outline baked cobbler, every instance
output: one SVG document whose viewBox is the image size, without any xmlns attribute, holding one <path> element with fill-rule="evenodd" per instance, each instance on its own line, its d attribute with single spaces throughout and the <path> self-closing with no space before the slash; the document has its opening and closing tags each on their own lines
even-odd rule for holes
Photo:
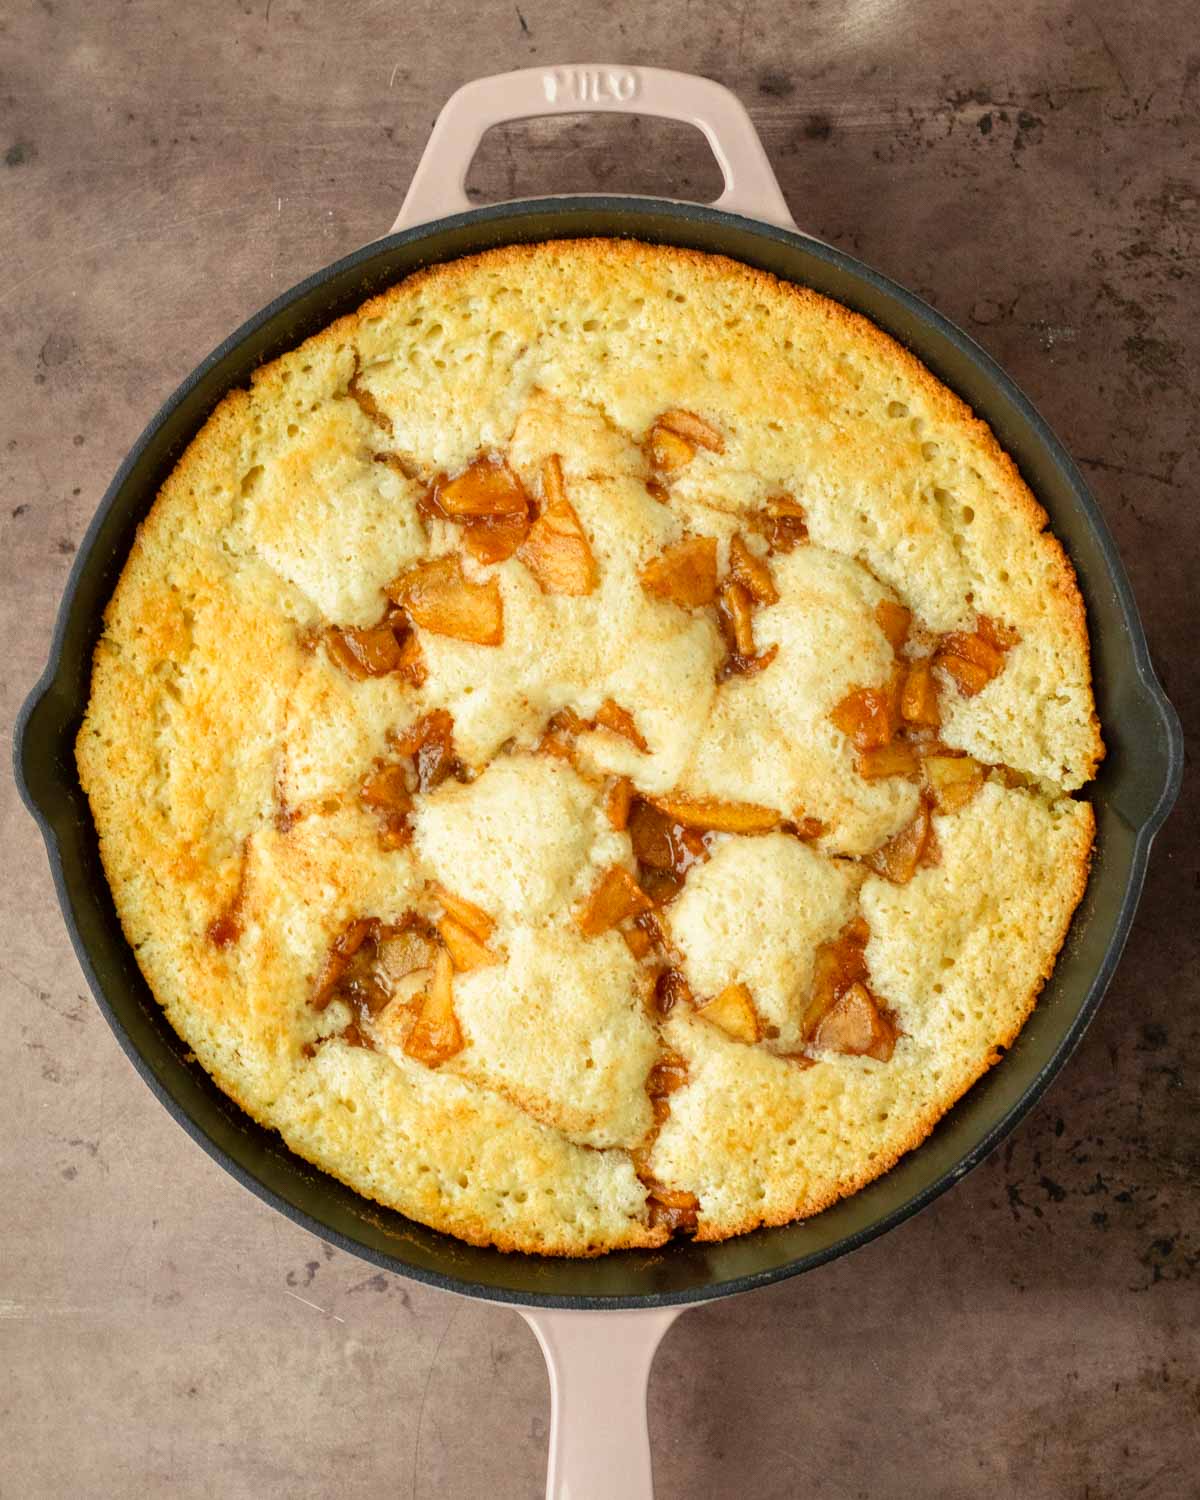
<svg viewBox="0 0 1200 1500">
<path fill-rule="evenodd" d="M 1086 881 L 1094 817 L 1080 790 L 1101 758 L 1083 609 L 1070 564 L 1013 464 L 971 412 L 887 335 L 837 304 L 725 258 L 596 239 L 505 248 L 415 274 L 273 363 L 224 400 L 178 462 L 139 533 L 107 613 L 77 755 L 117 908 L 145 976 L 174 1027 L 221 1088 L 298 1153 L 369 1197 L 470 1242 L 566 1256 L 661 1244 L 675 1233 L 713 1240 L 812 1214 L 891 1167 L 1014 1040 L 1053 964 Z"/>
</svg>

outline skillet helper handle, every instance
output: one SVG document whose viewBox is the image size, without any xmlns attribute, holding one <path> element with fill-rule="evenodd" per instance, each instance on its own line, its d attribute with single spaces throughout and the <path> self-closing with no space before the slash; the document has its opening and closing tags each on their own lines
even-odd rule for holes
<svg viewBox="0 0 1200 1500">
<path fill-rule="evenodd" d="M 796 228 L 757 132 L 743 104 L 730 90 L 710 79 L 663 69 L 589 64 L 527 69 L 478 79 L 459 88 L 443 105 L 391 233 L 472 208 L 465 192 L 465 176 L 485 131 L 495 125 L 520 119 L 586 112 L 650 115 L 689 123 L 702 130 L 724 176 L 725 188 L 713 207 L 791 229 Z"/>
<path fill-rule="evenodd" d="M 682 1309 L 672 1307 L 638 1311 L 599 1311 L 521 1310 L 543 1350 L 550 1378 L 551 1412 L 547 1500 L 654 1500 L 646 1405 L 649 1370 L 661 1339 Z"/>
</svg>

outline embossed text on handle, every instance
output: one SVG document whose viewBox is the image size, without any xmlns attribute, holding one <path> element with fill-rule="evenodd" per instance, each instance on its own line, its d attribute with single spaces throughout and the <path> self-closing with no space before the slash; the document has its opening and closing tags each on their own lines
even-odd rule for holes
<svg viewBox="0 0 1200 1500">
<path fill-rule="evenodd" d="M 548 71 L 543 74 L 543 88 L 547 101 L 552 104 L 564 101 L 580 104 L 626 103 L 636 98 L 639 92 L 639 79 L 633 70 L 614 69 L 564 68 Z"/>
</svg>

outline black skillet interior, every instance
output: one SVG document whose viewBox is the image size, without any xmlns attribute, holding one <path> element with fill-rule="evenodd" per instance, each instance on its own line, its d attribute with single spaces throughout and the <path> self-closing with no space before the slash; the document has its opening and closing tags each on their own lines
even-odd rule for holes
<svg viewBox="0 0 1200 1500">
<path fill-rule="evenodd" d="M 706 208 L 649 200 L 597 197 L 544 200 L 482 209 L 381 240 L 324 270 L 276 300 L 220 346 L 161 409 L 117 474 L 80 548 L 62 605 L 49 666 L 21 712 L 14 744 L 18 783 L 42 829 L 71 938 L 98 1002 L 131 1061 L 173 1116 L 204 1149 L 258 1196 L 323 1238 L 395 1272 L 488 1299 L 555 1306 L 643 1306 L 723 1296 L 798 1273 L 863 1244 L 929 1202 L 979 1162 L 1025 1113 L 1072 1050 L 1097 1006 L 1124 942 L 1142 884 L 1149 844 L 1173 802 L 1183 766 L 1179 722 L 1153 676 L 1137 611 L 1111 538 L 1075 467 L 1028 402 L 983 351 L 923 303 L 845 255 L 798 235 Z M 1092 792 L 1100 831 L 1091 881 L 1050 984 L 1011 1053 L 945 1118 L 926 1143 L 873 1185 L 808 1222 L 757 1232 L 713 1247 L 680 1242 L 656 1253 L 626 1252 L 593 1261 L 561 1261 L 473 1248 L 372 1204 L 290 1153 L 278 1136 L 257 1126 L 219 1092 L 166 1023 L 123 937 L 101 869 L 93 823 L 75 773 L 72 745 L 86 700 L 90 661 L 101 617 L 140 520 L 182 450 L 226 390 L 246 382 L 250 372 L 415 268 L 501 244 L 590 235 L 628 236 L 726 254 L 827 294 L 872 318 L 912 350 L 986 420 L 1018 463 L 1075 562 L 1090 615 L 1098 705 L 1110 752 Z"/>
</svg>

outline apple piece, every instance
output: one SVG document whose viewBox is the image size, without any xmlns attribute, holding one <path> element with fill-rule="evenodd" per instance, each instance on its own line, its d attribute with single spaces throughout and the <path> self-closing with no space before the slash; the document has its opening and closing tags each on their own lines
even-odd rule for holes
<svg viewBox="0 0 1200 1500">
<path fill-rule="evenodd" d="M 653 940 L 648 932 L 636 925 L 626 929 L 621 929 L 621 935 L 632 956 L 640 962 L 653 948 Z"/>
<path fill-rule="evenodd" d="M 405 814 L 412 810 L 413 804 L 405 767 L 398 764 L 380 763 L 367 777 L 360 788 L 359 799 L 364 806 L 380 812 Z"/>
<path fill-rule="evenodd" d="M 983 785 L 985 768 L 971 756 L 930 755 L 922 763 L 927 782 L 934 796 L 939 812 L 948 814 L 959 810 L 971 800 Z"/>
<path fill-rule="evenodd" d="M 359 918 L 349 921 L 333 943 L 314 987 L 310 1003 L 315 1010 L 322 1011 L 327 1007 L 333 997 L 338 984 L 354 956 L 368 939 L 372 938 L 379 928 L 377 919 Z"/>
<path fill-rule="evenodd" d="M 495 930 L 495 921 L 491 916 L 475 904 L 453 893 L 443 885 L 434 883 L 432 893 L 447 915 L 470 932 L 480 943 L 486 943 Z"/>
<path fill-rule="evenodd" d="M 641 581 L 647 592 L 687 609 L 711 604 L 716 597 L 717 581 L 717 542 L 713 537 L 688 537 L 666 549 L 647 563 L 641 572 Z"/>
<path fill-rule="evenodd" d="M 695 445 L 722 454 L 725 447 L 724 439 L 716 428 L 692 412 L 681 409 L 672 409 L 662 414 L 657 421 L 660 426 L 688 440 Z"/>
<path fill-rule="evenodd" d="M 670 476 L 685 467 L 695 457 L 695 446 L 684 437 L 657 422 L 650 430 L 643 445 L 646 457 L 652 468 L 661 475 Z"/>
<path fill-rule="evenodd" d="M 436 503 L 445 515 L 453 519 L 512 517 L 527 517 L 529 509 L 528 498 L 518 477 L 501 458 L 485 456 L 474 461 L 455 479 L 437 484 L 435 491 Z"/>
<path fill-rule="evenodd" d="M 835 706 L 830 715 L 832 722 L 849 738 L 856 749 L 863 751 L 885 746 L 892 740 L 899 726 L 899 694 L 896 683 L 880 688 L 861 688 L 853 690 Z"/>
<path fill-rule="evenodd" d="M 800 811 L 790 820 L 782 825 L 784 831 L 806 842 L 819 838 L 827 832 L 827 826 L 822 820 L 805 815 Z"/>
<path fill-rule="evenodd" d="M 789 494 L 779 493 L 769 497 L 763 510 L 756 513 L 750 523 L 753 529 L 765 539 L 772 552 L 789 552 L 797 545 L 808 539 L 806 513 L 801 505 Z"/>
<path fill-rule="evenodd" d="M 716 996 L 698 1008 L 696 1014 L 718 1027 L 733 1039 L 749 1044 L 755 1044 L 761 1037 L 761 1024 L 754 1007 L 750 991 L 744 983 L 737 982 L 727 986 Z"/>
<path fill-rule="evenodd" d="M 517 553 L 545 593 L 569 596 L 582 596 L 592 593 L 597 585 L 597 565 L 586 533 L 564 491 L 559 460 L 552 454 L 543 465 L 543 488 L 548 500 Z"/>
<path fill-rule="evenodd" d="M 358 680 L 384 675 L 400 669 L 404 663 L 404 642 L 409 633 L 407 621 L 402 610 L 390 609 L 377 625 L 366 627 L 329 627 L 324 637 L 331 660 L 349 675 Z"/>
<path fill-rule="evenodd" d="M 500 956 L 477 937 L 475 933 L 449 915 L 444 915 L 437 925 L 437 930 L 457 972 L 463 972 L 496 964 L 500 961 Z"/>
<path fill-rule="evenodd" d="M 940 714 L 938 705 L 936 685 L 934 681 L 930 661 L 918 660 L 909 664 L 906 670 L 900 700 L 901 715 L 907 723 L 930 728 L 940 727 Z"/>
<path fill-rule="evenodd" d="M 734 582 L 742 587 L 759 604 L 772 605 L 778 602 L 779 596 L 769 565 L 750 550 L 740 533 L 734 535 L 730 544 L 730 575 Z"/>
<path fill-rule="evenodd" d="M 498 564 L 516 553 L 529 534 L 530 522 L 527 516 L 514 515 L 493 520 L 483 519 L 466 524 L 463 529 L 463 543 L 469 555 L 482 565 Z"/>
<path fill-rule="evenodd" d="M 949 675 L 963 696 L 973 696 L 980 692 L 995 675 L 979 664 L 962 657 L 940 651 L 934 659 L 934 666 Z"/>
<path fill-rule="evenodd" d="M 725 582 L 720 591 L 718 603 L 719 618 L 732 650 L 742 658 L 752 657 L 754 653 L 752 610 L 752 596 L 747 588 L 735 581 Z"/>
<path fill-rule="evenodd" d="M 695 1229 L 700 1205 L 699 1200 L 693 1193 L 668 1188 L 650 1179 L 647 1184 L 648 1190 L 647 1205 L 649 1226 L 653 1228 L 663 1227 L 672 1233 Z"/>
<path fill-rule="evenodd" d="M 503 603 L 498 580 L 493 576 L 482 584 L 466 579 L 458 555 L 447 554 L 418 565 L 395 580 L 388 591 L 393 600 L 403 606 L 416 624 L 433 633 L 482 645 L 495 646 L 503 642 Z"/>
<path fill-rule="evenodd" d="M 605 729 L 627 740 L 643 753 L 649 753 L 649 746 L 638 729 L 632 715 L 609 697 L 601 706 L 595 716 L 593 727 Z"/>
<path fill-rule="evenodd" d="M 613 866 L 600 879 L 577 914 L 576 919 L 580 929 L 586 937 L 600 936 L 627 918 L 651 909 L 653 904 L 629 871 L 620 866 Z"/>
<path fill-rule="evenodd" d="M 834 940 L 819 945 L 814 956 L 814 970 L 810 996 L 801 1024 L 801 1035 L 807 1038 L 811 1036 L 822 1019 L 839 997 L 854 983 L 866 983 L 868 976 L 865 949 L 869 934 L 866 922 L 859 916 L 850 921 Z"/>
<path fill-rule="evenodd" d="M 988 644 L 1001 653 L 1006 652 L 1019 642 L 1020 637 L 1015 628 L 986 615 L 977 615 L 976 631 Z"/>
<path fill-rule="evenodd" d="M 779 812 L 763 805 L 745 802 L 726 802 L 709 798 L 692 798 L 675 794 L 647 798 L 654 807 L 679 824 L 704 831 L 750 834 L 764 833 L 778 827 L 784 820 Z"/>
<path fill-rule="evenodd" d="M 393 992 L 400 982 L 415 973 L 433 968 L 437 953 L 437 944 L 430 928 L 419 919 L 413 924 L 387 933 L 379 938 L 374 957 L 374 966 L 387 992 Z"/>
<path fill-rule="evenodd" d="M 425 715 L 407 728 L 392 737 L 397 753 L 413 757 L 417 783 L 417 791 L 424 794 L 448 778 L 461 776 L 463 768 L 456 755 L 453 738 L 453 718 L 447 709 L 436 709 Z"/>
<path fill-rule="evenodd" d="M 453 967 L 450 953 L 443 948 L 438 950 L 435 960 L 433 976 L 428 987 L 416 1002 L 416 1020 L 404 1044 L 404 1053 L 427 1066 L 437 1067 L 461 1051 L 466 1044 L 453 1007 Z"/>
<path fill-rule="evenodd" d="M 874 998 L 864 984 L 856 981 L 839 997 L 822 1018 L 811 1037 L 811 1045 L 816 1048 L 853 1056 L 869 1056 L 881 1062 L 887 1062 L 892 1056 L 896 1039 L 896 1030 L 877 1005 Z"/>
<path fill-rule="evenodd" d="M 989 680 L 997 675 L 1003 667 L 1004 653 L 991 644 L 980 633 L 949 632 L 942 637 L 940 643 L 940 654 L 962 659 L 979 667 L 987 676 Z"/>
<path fill-rule="evenodd" d="M 884 599 L 878 603 L 875 614 L 877 623 L 881 631 L 888 639 L 894 651 L 899 652 L 907 639 L 912 620 L 911 611 L 901 604 Z"/>
<path fill-rule="evenodd" d="M 895 884 L 906 884 L 911 880 L 926 851 L 932 832 L 932 828 L 928 806 L 922 801 L 915 815 L 907 825 L 880 847 L 867 856 L 865 862 L 872 871 Z"/>
<path fill-rule="evenodd" d="M 913 775 L 919 768 L 921 762 L 910 745 L 900 740 L 863 751 L 857 757 L 856 768 L 860 776 L 868 781 L 897 776 L 903 777 Z"/>
<path fill-rule="evenodd" d="M 604 802 L 605 813 L 611 826 L 618 832 L 627 829 L 634 791 L 632 782 L 627 777 L 619 777 L 607 789 Z"/>
</svg>

